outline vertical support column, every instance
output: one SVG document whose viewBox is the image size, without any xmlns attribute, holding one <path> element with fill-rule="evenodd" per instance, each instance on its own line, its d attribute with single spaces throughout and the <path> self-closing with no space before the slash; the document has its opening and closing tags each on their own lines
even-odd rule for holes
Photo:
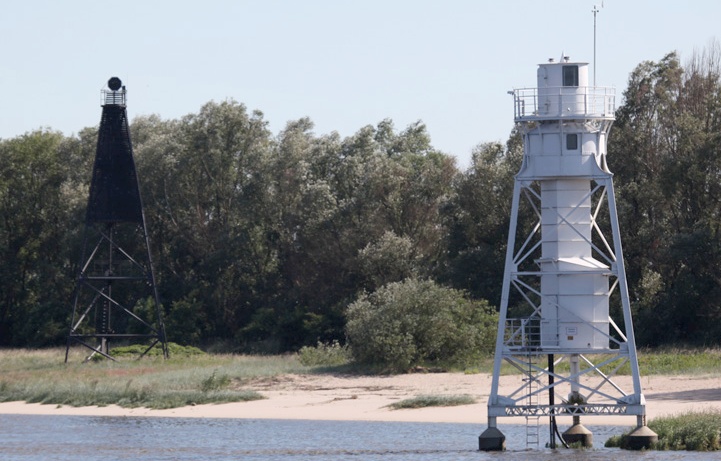
<svg viewBox="0 0 721 461">
<path fill-rule="evenodd" d="M 549 406 L 551 407 L 549 421 L 549 426 L 550 430 L 549 437 L 549 447 L 554 450 L 556 447 L 555 424 L 556 424 L 555 417 L 555 413 L 553 407 L 555 404 L 555 388 L 553 387 L 555 378 L 554 375 L 555 371 L 554 354 L 548 354 L 548 362 L 549 402 Z"/>
<path fill-rule="evenodd" d="M 645 401 L 642 392 L 632 317 L 622 249 L 615 197 L 612 178 L 609 178 L 607 188 L 609 213 L 611 218 L 613 238 L 617 257 L 617 264 L 619 287 L 621 295 L 628 349 L 628 353 L 632 374 L 634 393 L 634 402 L 629 402 L 642 407 L 644 413 L 637 416 L 637 428 L 628 435 L 628 448 L 635 449 L 645 449 L 658 441 L 658 435 L 646 426 Z"/>
<path fill-rule="evenodd" d="M 506 251 L 505 266 L 500 308 L 494 359 L 493 373 L 488 405 L 489 412 L 487 429 L 479 437 L 479 451 L 505 451 L 505 436 L 497 427 L 497 417 L 491 414 L 491 408 L 498 405 L 498 391 L 501 365 L 503 360 L 504 348 L 504 340 L 511 281 L 512 275 L 515 271 L 514 254 L 516 227 L 516 221 L 513 217 L 517 216 L 518 212 L 522 185 L 517 179 L 514 184 L 511 213 L 512 218 L 509 233 L 508 243 Z"/>
<path fill-rule="evenodd" d="M 509 233 L 508 243 L 506 251 L 505 266 L 500 308 L 494 359 L 494 364 L 491 388 L 489 399 L 489 406 L 498 404 L 498 390 L 501 364 L 502 364 L 504 349 L 504 339 L 507 316 L 507 311 L 510 293 L 511 279 L 515 271 L 514 254 L 516 227 L 516 219 L 513 219 L 518 213 L 521 189 L 521 184 L 519 180 L 515 181 L 512 202 L 511 216 L 512 216 Z M 489 416 L 489 426 L 491 425 Z"/>
<path fill-rule="evenodd" d="M 581 419 L 579 415 L 573 415 L 573 425 L 563 433 L 563 438 L 566 443 L 573 444 L 577 443 L 584 447 L 593 447 L 593 434 L 581 424 Z M 569 357 L 570 370 L 571 392 L 569 396 L 569 403 L 576 404 L 581 404 L 586 403 L 586 399 L 580 394 L 579 378 L 580 374 L 579 354 L 571 354 Z"/>
<path fill-rule="evenodd" d="M 614 249 L 616 256 L 616 267 L 618 282 L 621 298 L 625 330 L 625 334 L 627 339 L 628 353 L 632 374 L 634 393 L 638 398 L 637 404 L 642 404 L 642 390 L 639 371 L 635 339 L 626 274 L 616 204 L 612 178 L 606 179 L 606 188 L 609 212 L 612 230 L 612 235 L 614 243 Z"/>
<path fill-rule="evenodd" d="M 581 400 L 586 401 L 580 396 L 579 376 L 580 372 L 579 355 L 577 354 L 571 354 L 569 357 L 571 384 L 571 394 L 568 399 L 572 401 L 574 400 L 578 403 L 582 403 Z"/>
</svg>

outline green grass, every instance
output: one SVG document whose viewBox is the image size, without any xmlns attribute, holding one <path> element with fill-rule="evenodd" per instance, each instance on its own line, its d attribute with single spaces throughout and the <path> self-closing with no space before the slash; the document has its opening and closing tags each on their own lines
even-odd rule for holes
<svg viewBox="0 0 721 461">
<path fill-rule="evenodd" d="M 153 355 L 137 361 L 135 357 L 120 358 L 115 362 L 104 360 L 83 363 L 86 351 L 72 349 L 68 364 L 64 364 L 64 349 L 44 350 L 0 350 L 0 402 L 19 401 L 57 405 L 80 406 L 117 404 L 124 407 L 171 408 L 188 405 L 233 402 L 261 399 L 262 395 L 244 387 L 248 380 L 292 373 L 309 373 L 311 368 L 301 365 L 295 355 L 261 357 L 251 356 L 194 354 L 182 356 L 174 355 L 168 361 Z"/>
<path fill-rule="evenodd" d="M 639 352 L 639 367 L 642 375 L 667 375 L 690 374 L 694 375 L 705 374 L 717 374 L 721 373 L 721 349 L 666 348 L 653 351 L 643 350 Z M 630 368 L 627 373 L 630 374 Z"/>
<path fill-rule="evenodd" d="M 407 399 L 388 405 L 391 409 L 397 410 L 402 409 L 413 409 L 429 407 L 435 407 L 467 405 L 476 403 L 477 400 L 473 397 L 469 395 L 464 394 L 462 395 L 422 395 Z"/>
<path fill-rule="evenodd" d="M 648 349 L 638 349 L 637 354 L 641 376 L 668 375 L 721 375 L 721 349 L 704 348 L 670 347 L 652 350 Z M 520 373 L 516 368 L 504 363 L 500 373 L 504 375 L 511 375 Z M 599 364 L 611 356 L 587 354 L 586 357 L 594 363 Z M 569 369 L 568 360 L 564 361 L 556 365 L 556 372 L 566 373 Z M 630 363 L 626 363 L 615 374 L 620 375 L 631 375 Z M 492 373 L 492 359 L 480 365 L 480 371 Z M 618 362 L 614 362 L 600 369 L 605 373 L 609 373 L 617 367 Z M 582 361 L 580 369 L 585 369 L 586 365 Z M 543 365 L 545 368 L 545 356 L 542 356 Z"/>
<path fill-rule="evenodd" d="M 657 443 L 652 445 L 651 449 L 660 450 L 712 451 L 721 451 L 721 411 L 705 411 L 703 412 L 694 412 L 668 417 L 657 418 L 648 422 L 648 427 L 657 433 L 659 439 Z M 606 443 L 606 447 L 624 447 L 628 434 L 610 438 Z"/>
<path fill-rule="evenodd" d="M 289 354 L 277 356 L 252 356 L 221 354 L 206 354 L 196 349 L 178 348 L 171 351 L 171 357 L 168 361 L 157 355 L 150 355 L 138 360 L 135 354 L 117 356 L 117 361 L 97 360 L 83 363 L 88 350 L 80 348 L 72 348 L 68 364 L 63 364 L 65 349 L 26 350 L 0 350 L 0 402 L 16 401 L 75 406 L 118 404 L 125 407 L 171 408 L 186 405 L 243 401 L 263 398 L 259 394 L 247 388 L 250 380 L 287 374 L 332 373 L 366 374 L 382 372 L 370 366 L 361 367 L 348 362 L 348 349 L 332 344 L 306 349 L 304 354 Z M 657 375 L 721 375 L 721 350 L 676 348 L 656 351 L 639 350 L 639 360 L 642 376 Z M 490 373 L 492 369 L 492 357 L 464 370 L 468 373 Z M 410 399 L 410 405 L 425 406 L 448 405 L 443 400 L 425 399 Z M 504 367 L 503 374 L 518 373 L 515 369 Z M 627 366 L 620 370 L 620 374 L 631 373 Z M 589 357 L 594 361 L 601 357 Z"/>
</svg>

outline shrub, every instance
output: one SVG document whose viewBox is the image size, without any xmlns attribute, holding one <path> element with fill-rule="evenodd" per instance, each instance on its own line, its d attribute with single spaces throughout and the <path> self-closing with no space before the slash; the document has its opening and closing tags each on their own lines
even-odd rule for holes
<svg viewBox="0 0 721 461">
<path fill-rule="evenodd" d="M 300 349 L 298 355 L 300 363 L 305 366 L 334 366 L 343 365 L 349 363 L 351 359 L 350 349 L 345 345 L 341 345 L 337 340 L 330 343 L 323 343 L 319 341 L 315 347 L 305 346 Z"/>
<path fill-rule="evenodd" d="M 389 283 L 371 294 L 364 294 L 348 307 L 346 333 L 354 360 L 362 364 L 381 366 L 392 372 L 406 371 L 412 366 L 430 363 L 453 365 L 465 365 L 491 351 L 494 345 L 498 316 L 485 300 L 473 301 L 467 298 L 464 292 L 440 286 L 429 280 L 408 279 L 402 282 Z"/>
<path fill-rule="evenodd" d="M 216 368 L 208 378 L 204 379 L 201 383 L 200 390 L 204 392 L 218 391 L 228 386 L 232 382 L 229 376 L 225 374 L 218 375 Z"/>
<path fill-rule="evenodd" d="M 116 358 L 130 356 L 135 357 L 140 355 L 147 349 L 147 345 L 136 344 L 116 347 L 109 350 L 109 355 Z M 168 342 L 167 345 L 170 357 L 176 357 L 198 355 L 206 354 L 201 350 L 192 346 L 182 346 L 172 342 Z M 146 353 L 147 356 L 162 356 L 162 347 L 160 343 L 158 343 Z M 95 360 L 102 360 L 104 357 L 100 355 L 93 356 Z"/>
</svg>

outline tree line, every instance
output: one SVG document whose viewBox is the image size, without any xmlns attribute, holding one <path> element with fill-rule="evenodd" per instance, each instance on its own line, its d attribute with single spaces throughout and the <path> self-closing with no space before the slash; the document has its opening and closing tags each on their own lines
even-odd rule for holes
<svg viewBox="0 0 721 461">
<path fill-rule="evenodd" d="M 461 290 L 471 299 L 499 303 L 514 177 L 524 154 L 519 136 L 513 131 L 506 142 L 479 143 L 467 168 L 459 169 L 453 157 L 436 149 L 422 121 L 398 130 L 389 119 L 344 138 L 335 133 L 317 135 L 308 118 L 290 122 L 275 136 L 261 113 L 230 100 L 205 104 L 198 112 L 171 121 L 152 116 L 135 117 L 130 127 L 157 280 L 169 339 L 182 344 L 215 345 L 226 350 L 265 352 L 289 351 L 319 342 L 345 341 L 348 306 L 371 298 L 394 283 L 410 280 Z M 716 344 L 721 337 L 721 54 L 714 44 L 682 64 L 676 53 L 640 64 L 630 75 L 608 144 L 608 161 L 614 180 L 638 345 Z M 72 137 L 47 129 L 0 141 L 0 346 L 36 347 L 63 344 L 67 335 L 98 128 L 85 128 Z"/>
</svg>

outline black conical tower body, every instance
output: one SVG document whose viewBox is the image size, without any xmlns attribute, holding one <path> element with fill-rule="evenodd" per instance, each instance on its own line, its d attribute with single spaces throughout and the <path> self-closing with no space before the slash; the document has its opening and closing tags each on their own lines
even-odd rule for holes
<svg viewBox="0 0 721 461">
<path fill-rule="evenodd" d="M 128 126 L 126 107 L 119 105 L 110 105 L 106 104 L 103 108 L 98 138 L 97 148 L 90 189 L 86 218 L 86 223 L 116 223 L 121 222 L 143 224 L 143 213 Z"/>
<path fill-rule="evenodd" d="M 108 81 L 109 90 L 103 90 L 103 104 L 85 222 L 85 233 L 73 304 L 73 311 L 66 351 L 66 363 L 71 344 L 79 344 L 91 350 L 89 357 L 98 354 L 112 359 L 109 347 L 111 341 L 121 344 L 143 344 L 142 356 L 160 342 L 164 357 L 168 356 L 163 320 L 153 268 L 137 175 L 133 155 L 125 102 L 126 91 L 118 78 L 114 77 Z"/>
</svg>

